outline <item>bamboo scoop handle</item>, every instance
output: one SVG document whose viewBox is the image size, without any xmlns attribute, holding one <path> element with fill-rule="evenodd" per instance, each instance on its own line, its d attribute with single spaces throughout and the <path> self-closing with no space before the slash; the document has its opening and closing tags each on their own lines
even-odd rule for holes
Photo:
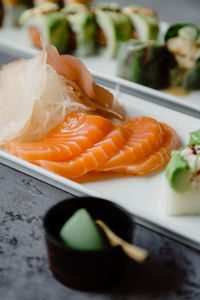
<svg viewBox="0 0 200 300">
<path fill-rule="evenodd" d="M 137 262 L 141 263 L 145 261 L 148 255 L 148 254 L 147 250 L 144 249 L 131 244 L 125 241 L 115 234 L 104 222 L 100 220 L 96 220 L 95 222 L 96 222 L 106 235 L 109 241 L 112 246 L 116 246 L 120 245 L 125 253 L 132 259 Z"/>
</svg>

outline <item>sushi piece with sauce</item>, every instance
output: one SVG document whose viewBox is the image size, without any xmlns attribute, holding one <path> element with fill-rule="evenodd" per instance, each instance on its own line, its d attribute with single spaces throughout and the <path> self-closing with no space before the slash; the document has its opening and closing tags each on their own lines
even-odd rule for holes
<svg viewBox="0 0 200 300">
<path fill-rule="evenodd" d="M 4 16 L 3 23 L 3 27 L 8 27 L 19 26 L 19 18 L 22 13 L 23 12 L 27 9 L 33 6 L 33 2 L 28 0 L 2 0 L 3 5 L 4 9 Z"/>
<path fill-rule="evenodd" d="M 193 215 L 200 214 L 200 130 L 190 133 L 190 140 L 189 145 L 178 150 L 172 152 L 172 157 L 166 169 L 165 176 L 162 187 L 161 199 L 162 209 L 168 215 Z"/>
<path fill-rule="evenodd" d="M 73 51 L 74 50 L 76 55 L 81 57 L 85 56 L 92 55 L 96 52 L 96 24 L 94 16 L 92 12 L 88 8 L 88 7 L 82 4 L 70 4 L 61 10 L 66 17 L 69 23 L 70 29 L 70 33 L 69 50 Z"/>
<path fill-rule="evenodd" d="M 60 52 L 64 52 L 67 46 L 69 37 L 69 30 L 68 23 L 66 19 L 60 11 L 59 13 L 59 5 L 49 2 L 37 7 L 28 10 L 23 13 L 20 18 L 20 25 L 24 25 L 28 28 L 28 32 L 31 40 L 34 46 L 41 49 L 42 48 L 42 44 L 46 45 L 51 44 L 55 46 Z"/>
<path fill-rule="evenodd" d="M 117 75 L 128 80 L 156 89 L 162 89 L 168 87 L 170 80 L 170 72 L 171 68 L 175 65 L 175 61 L 173 56 L 168 50 L 166 46 L 156 41 L 138 41 L 130 40 L 126 42 L 121 43 L 118 54 L 117 61 Z"/>
<path fill-rule="evenodd" d="M 194 90 L 200 88 L 200 29 L 194 24 L 175 24 L 170 26 L 165 35 L 165 40 L 167 44 L 168 49 L 174 55 L 177 65 L 171 72 L 171 81 L 170 86 L 181 88 L 187 90 Z"/>
<path fill-rule="evenodd" d="M 131 36 L 132 28 L 131 22 L 128 16 L 124 15 L 119 7 L 119 6 L 114 3 L 108 4 L 100 3 L 95 9 L 95 14 L 98 27 L 97 38 L 98 43 L 101 48 L 104 49 L 104 55 L 109 58 L 113 58 L 116 56 L 120 42 L 129 40 Z"/>
<path fill-rule="evenodd" d="M 125 14 L 131 19 L 133 27 L 132 37 L 133 39 L 146 40 L 157 40 L 159 32 L 159 21 L 154 11 L 150 9 L 141 7 L 139 6 L 127 6 L 129 7 L 124 7 L 122 10 L 124 14 Z"/>
</svg>

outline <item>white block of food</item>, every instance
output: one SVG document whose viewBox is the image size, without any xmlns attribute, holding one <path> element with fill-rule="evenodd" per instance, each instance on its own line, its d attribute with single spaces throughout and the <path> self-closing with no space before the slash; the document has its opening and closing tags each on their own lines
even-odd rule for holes
<svg viewBox="0 0 200 300">
<path fill-rule="evenodd" d="M 190 190 L 186 192 L 181 193 L 176 191 L 172 188 L 171 187 L 168 181 L 164 175 L 162 180 L 160 197 L 159 201 L 159 205 L 162 212 L 167 215 L 196 215 L 200 214 L 200 190 L 194 189 L 196 190 Z"/>
</svg>

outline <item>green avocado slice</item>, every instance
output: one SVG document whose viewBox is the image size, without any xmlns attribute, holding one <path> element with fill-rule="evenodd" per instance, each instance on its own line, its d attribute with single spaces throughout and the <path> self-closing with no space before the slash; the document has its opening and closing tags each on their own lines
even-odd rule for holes
<svg viewBox="0 0 200 300">
<path fill-rule="evenodd" d="M 190 137 L 189 144 L 192 145 L 200 145 L 200 129 L 197 130 L 190 133 Z"/>
<path fill-rule="evenodd" d="M 96 20 L 98 25 L 104 33 L 106 38 L 106 44 L 105 48 L 104 55 L 109 58 L 113 58 L 116 56 L 120 42 L 129 40 L 131 36 L 132 28 L 131 22 L 128 16 L 124 15 L 121 11 L 111 10 L 105 10 L 98 8 L 95 10 L 95 14 Z"/>
<path fill-rule="evenodd" d="M 94 16 L 85 5 L 79 4 L 72 4 L 74 5 L 69 5 L 62 9 L 61 11 L 65 16 L 69 23 L 69 25 L 74 35 L 75 41 L 75 54 L 80 57 L 92 55 L 96 53 L 96 24 Z"/>
<path fill-rule="evenodd" d="M 181 156 L 180 151 L 179 149 L 178 151 L 174 151 L 173 150 L 171 159 L 166 169 L 166 173 L 165 174 L 168 181 L 171 187 L 178 192 L 183 193 L 189 190 L 190 186 L 191 186 L 190 175 L 190 169 L 189 165 L 185 159 Z"/>
<path fill-rule="evenodd" d="M 137 35 L 139 40 L 157 40 L 159 32 L 159 21 L 156 15 L 152 10 L 148 9 L 138 6 L 130 6 L 124 8 L 123 11 L 126 15 L 130 17 L 133 26 L 136 30 Z"/>
<path fill-rule="evenodd" d="M 54 45 L 58 50 L 60 52 L 64 52 L 67 46 L 69 39 L 69 28 L 68 23 L 66 19 L 63 14 L 57 11 L 59 7 L 52 3 L 46 3 L 42 5 L 28 10 L 21 15 L 20 22 L 21 25 L 25 25 L 28 28 L 32 27 L 36 28 L 39 32 L 43 42 L 45 45 L 50 44 Z"/>
<path fill-rule="evenodd" d="M 70 247 L 75 249 L 84 251 L 91 250 L 98 250 L 103 249 L 106 245 L 106 240 L 105 236 L 101 233 L 98 227 L 88 212 L 85 208 L 80 208 L 82 209 L 77 210 L 66 222 L 61 229 L 59 234 L 62 240 Z"/>
<path fill-rule="evenodd" d="M 46 34 L 46 43 L 54 45 L 58 50 L 59 52 L 63 52 L 66 48 L 69 38 L 68 24 L 67 20 L 59 13 L 55 12 L 54 13 L 43 15 L 40 16 L 41 20 L 41 24 L 43 25 L 43 29 L 45 30 Z"/>
</svg>

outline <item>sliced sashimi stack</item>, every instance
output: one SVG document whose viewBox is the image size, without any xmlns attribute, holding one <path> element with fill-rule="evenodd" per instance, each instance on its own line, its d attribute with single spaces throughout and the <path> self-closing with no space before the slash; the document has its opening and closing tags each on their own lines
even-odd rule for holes
<svg viewBox="0 0 200 300">
<path fill-rule="evenodd" d="M 71 179 L 80 177 L 90 172 L 101 172 L 125 174 L 136 175 L 144 175 L 156 172 L 164 168 L 170 160 L 171 151 L 179 148 L 179 140 L 177 134 L 170 126 L 158 122 L 151 118 L 143 116 L 129 119 L 121 124 L 115 124 L 102 116 L 92 115 L 82 112 L 70 112 L 65 118 L 56 128 L 52 130 L 42 139 L 36 142 L 25 142 L 5 141 L 4 144 L 9 152 L 19 157 L 65 177 Z"/>
</svg>

